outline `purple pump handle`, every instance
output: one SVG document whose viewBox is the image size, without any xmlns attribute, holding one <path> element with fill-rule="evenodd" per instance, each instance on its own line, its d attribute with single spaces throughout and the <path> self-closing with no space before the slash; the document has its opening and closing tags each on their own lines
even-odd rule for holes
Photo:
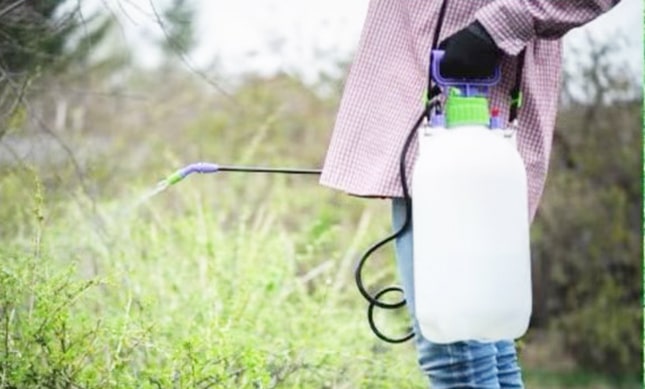
<svg viewBox="0 0 645 389">
<path fill-rule="evenodd" d="M 496 85 L 501 79 L 501 72 L 498 66 L 495 68 L 495 72 L 492 77 L 484 79 L 465 79 L 449 78 L 443 77 L 440 73 L 440 64 L 445 54 L 444 50 L 432 50 L 431 55 L 430 73 L 434 81 L 445 90 L 445 87 L 453 86 L 457 88 L 466 96 L 472 96 L 486 94 L 489 87 Z"/>
</svg>

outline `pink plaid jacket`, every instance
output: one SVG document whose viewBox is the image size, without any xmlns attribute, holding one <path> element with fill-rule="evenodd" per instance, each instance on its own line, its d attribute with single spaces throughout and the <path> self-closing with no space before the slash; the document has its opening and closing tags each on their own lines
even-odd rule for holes
<svg viewBox="0 0 645 389">
<path fill-rule="evenodd" d="M 406 136 L 423 109 L 422 99 L 427 85 L 429 53 L 442 1 L 420 0 L 371 0 L 359 45 L 346 84 L 320 179 L 320 184 L 358 196 L 393 197 L 402 196 L 398 171 L 399 158 Z M 518 53 L 526 46 L 526 55 L 522 82 L 523 104 L 519 111 L 518 147 L 526 166 L 529 182 L 530 215 L 533 220 L 542 193 L 548 167 L 553 131 L 558 105 L 561 67 L 561 47 L 559 38 L 572 28 L 585 24 L 614 6 L 618 0 L 443 0 L 448 2 L 439 42 L 478 19 L 505 53 L 501 63 L 503 79 L 491 92 L 491 106 L 499 108 L 502 115 L 508 118 L 509 92 L 514 82 Z M 416 154 L 416 145 L 409 156 L 408 174 L 409 178 Z"/>
</svg>

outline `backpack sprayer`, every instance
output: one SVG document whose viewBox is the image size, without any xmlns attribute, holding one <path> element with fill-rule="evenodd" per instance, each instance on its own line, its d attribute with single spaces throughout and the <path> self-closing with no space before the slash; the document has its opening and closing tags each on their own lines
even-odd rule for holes
<svg viewBox="0 0 645 389">
<path fill-rule="evenodd" d="M 426 339 L 436 343 L 449 343 L 461 340 L 489 341 L 518 338 L 526 332 L 531 314 L 531 293 L 527 180 L 524 165 L 516 146 L 516 129 L 504 127 L 496 109 L 489 115 L 487 93 L 501 78 L 499 68 L 490 79 L 476 80 L 448 79 L 441 76 L 439 67 L 444 51 L 432 50 L 430 64 L 430 76 L 439 88 L 409 133 L 400 157 L 400 178 L 406 205 L 406 221 L 398 231 L 369 248 L 356 264 L 355 275 L 357 288 L 369 303 L 368 320 L 371 329 L 380 339 L 392 343 L 403 343 L 415 336 L 412 332 L 400 338 L 390 338 L 378 330 L 373 319 L 373 308 L 398 309 L 405 305 L 405 299 L 392 303 L 381 302 L 382 296 L 390 292 L 403 292 L 399 286 L 386 287 L 373 295 L 368 292 L 362 281 L 362 269 L 367 259 L 373 252 L 402 234 L 411 227 L 414 214 L 413 249 L 415 311 L 421 333 Z M 259 167 L 223 166 L 212 163 L 201 162 L 186 166 L 159 183 L 161 189 L 173 185 L 194 173 L 239 172 L 319 175 L 322 170 Z M 411 198 L 406 175 L 406 157 L 416 135 L 419 147 L 411 181 L 415 202 Z M 510 123 L 514 121 L 517 107 L 514 103 L 511 107 Z M 520 71 L 513 93 L 518 98 Z"/>
<path fill-rule="evenodd" d="M 414 218 L 413 251 L 415 311 L 422 335 L 429 340 L 438 343 L 449 343 L 461 340 L 489 341 L 519 338 L 527 331 L 531 312 L 531 292 L 528 188 L 525 166 L 516 146 L 516 128 L 505 128 L 495 108 L 490 116 L 487 97 L 490 88 L 501 79 L 499 68 L 491 78 L 482 80 L 459 80 L 443 78 L 438 69 L 444 52 L 433 51 L 431 74 L 446 96 L 445 113 L 437 110 L 429 123 L 418 130 L 419 155 L 412 175 L 412 189 L 415 200 L 411 205 Z"/>
</svg>

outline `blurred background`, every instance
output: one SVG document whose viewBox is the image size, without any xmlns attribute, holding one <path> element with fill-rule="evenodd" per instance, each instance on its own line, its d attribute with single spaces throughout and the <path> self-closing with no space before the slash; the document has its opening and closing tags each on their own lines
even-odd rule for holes
<svg viewBox="0 0 645 389">
<path fill-rule="evenodd" d="M 351 198 L 318 186 L 316 178 L 225 173 L 193 177 L 154 196 L 157 181 L 192 161 L 315 168 L 322 163 L 348 67 L 359 38 L 368 1 L 222 0 L 0 0 L 0 388 L 184 388 L 424 388 L 426 382 L 417 369 L 413 344 L 389 345 L 374 338 L 365 320 L 365 305 L 353 282 L 353 263 L 366 248 L 389 232 L 389 203 Z M 522 363 L 529 388 L 641 388 L 642 366 L 642 161 L 643 3 L 639 0 L 623 0 L 614 10 L 565 36 L 561 101 L 546 192 L 532 230 L 534 313 L 530 331 L 520 342 Z M 366 270 L 369 284 L 376 288 L 397 283 L 392 248 L 376 254 Z M 377 314 L 380 326 L 393 335 L 407 331 L 406 313 Z"/>
</svg>

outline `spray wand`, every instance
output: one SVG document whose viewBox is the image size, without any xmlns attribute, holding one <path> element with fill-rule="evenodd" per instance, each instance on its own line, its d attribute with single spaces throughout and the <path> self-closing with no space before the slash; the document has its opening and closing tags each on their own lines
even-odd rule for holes
<svg viewBox="0 0 645 389">
<path fill-rule="evenodd" d="M 204 162 L 197 162 L 178 170 L 167 177 L 158 184 L 160 187 L 167 187 L 178 183 L 191 174 L 195 173 L 204 174 L 208 174 L 227 171 L 232 172 L 259 173 L 275 173 L 288 174 L 311 175 L 321 175 L 321 169 L 306 169 L 284 168 L 275 168 L 251 166 L 223 165 L 219 165 L 214 163 Z"/>
</svg>

